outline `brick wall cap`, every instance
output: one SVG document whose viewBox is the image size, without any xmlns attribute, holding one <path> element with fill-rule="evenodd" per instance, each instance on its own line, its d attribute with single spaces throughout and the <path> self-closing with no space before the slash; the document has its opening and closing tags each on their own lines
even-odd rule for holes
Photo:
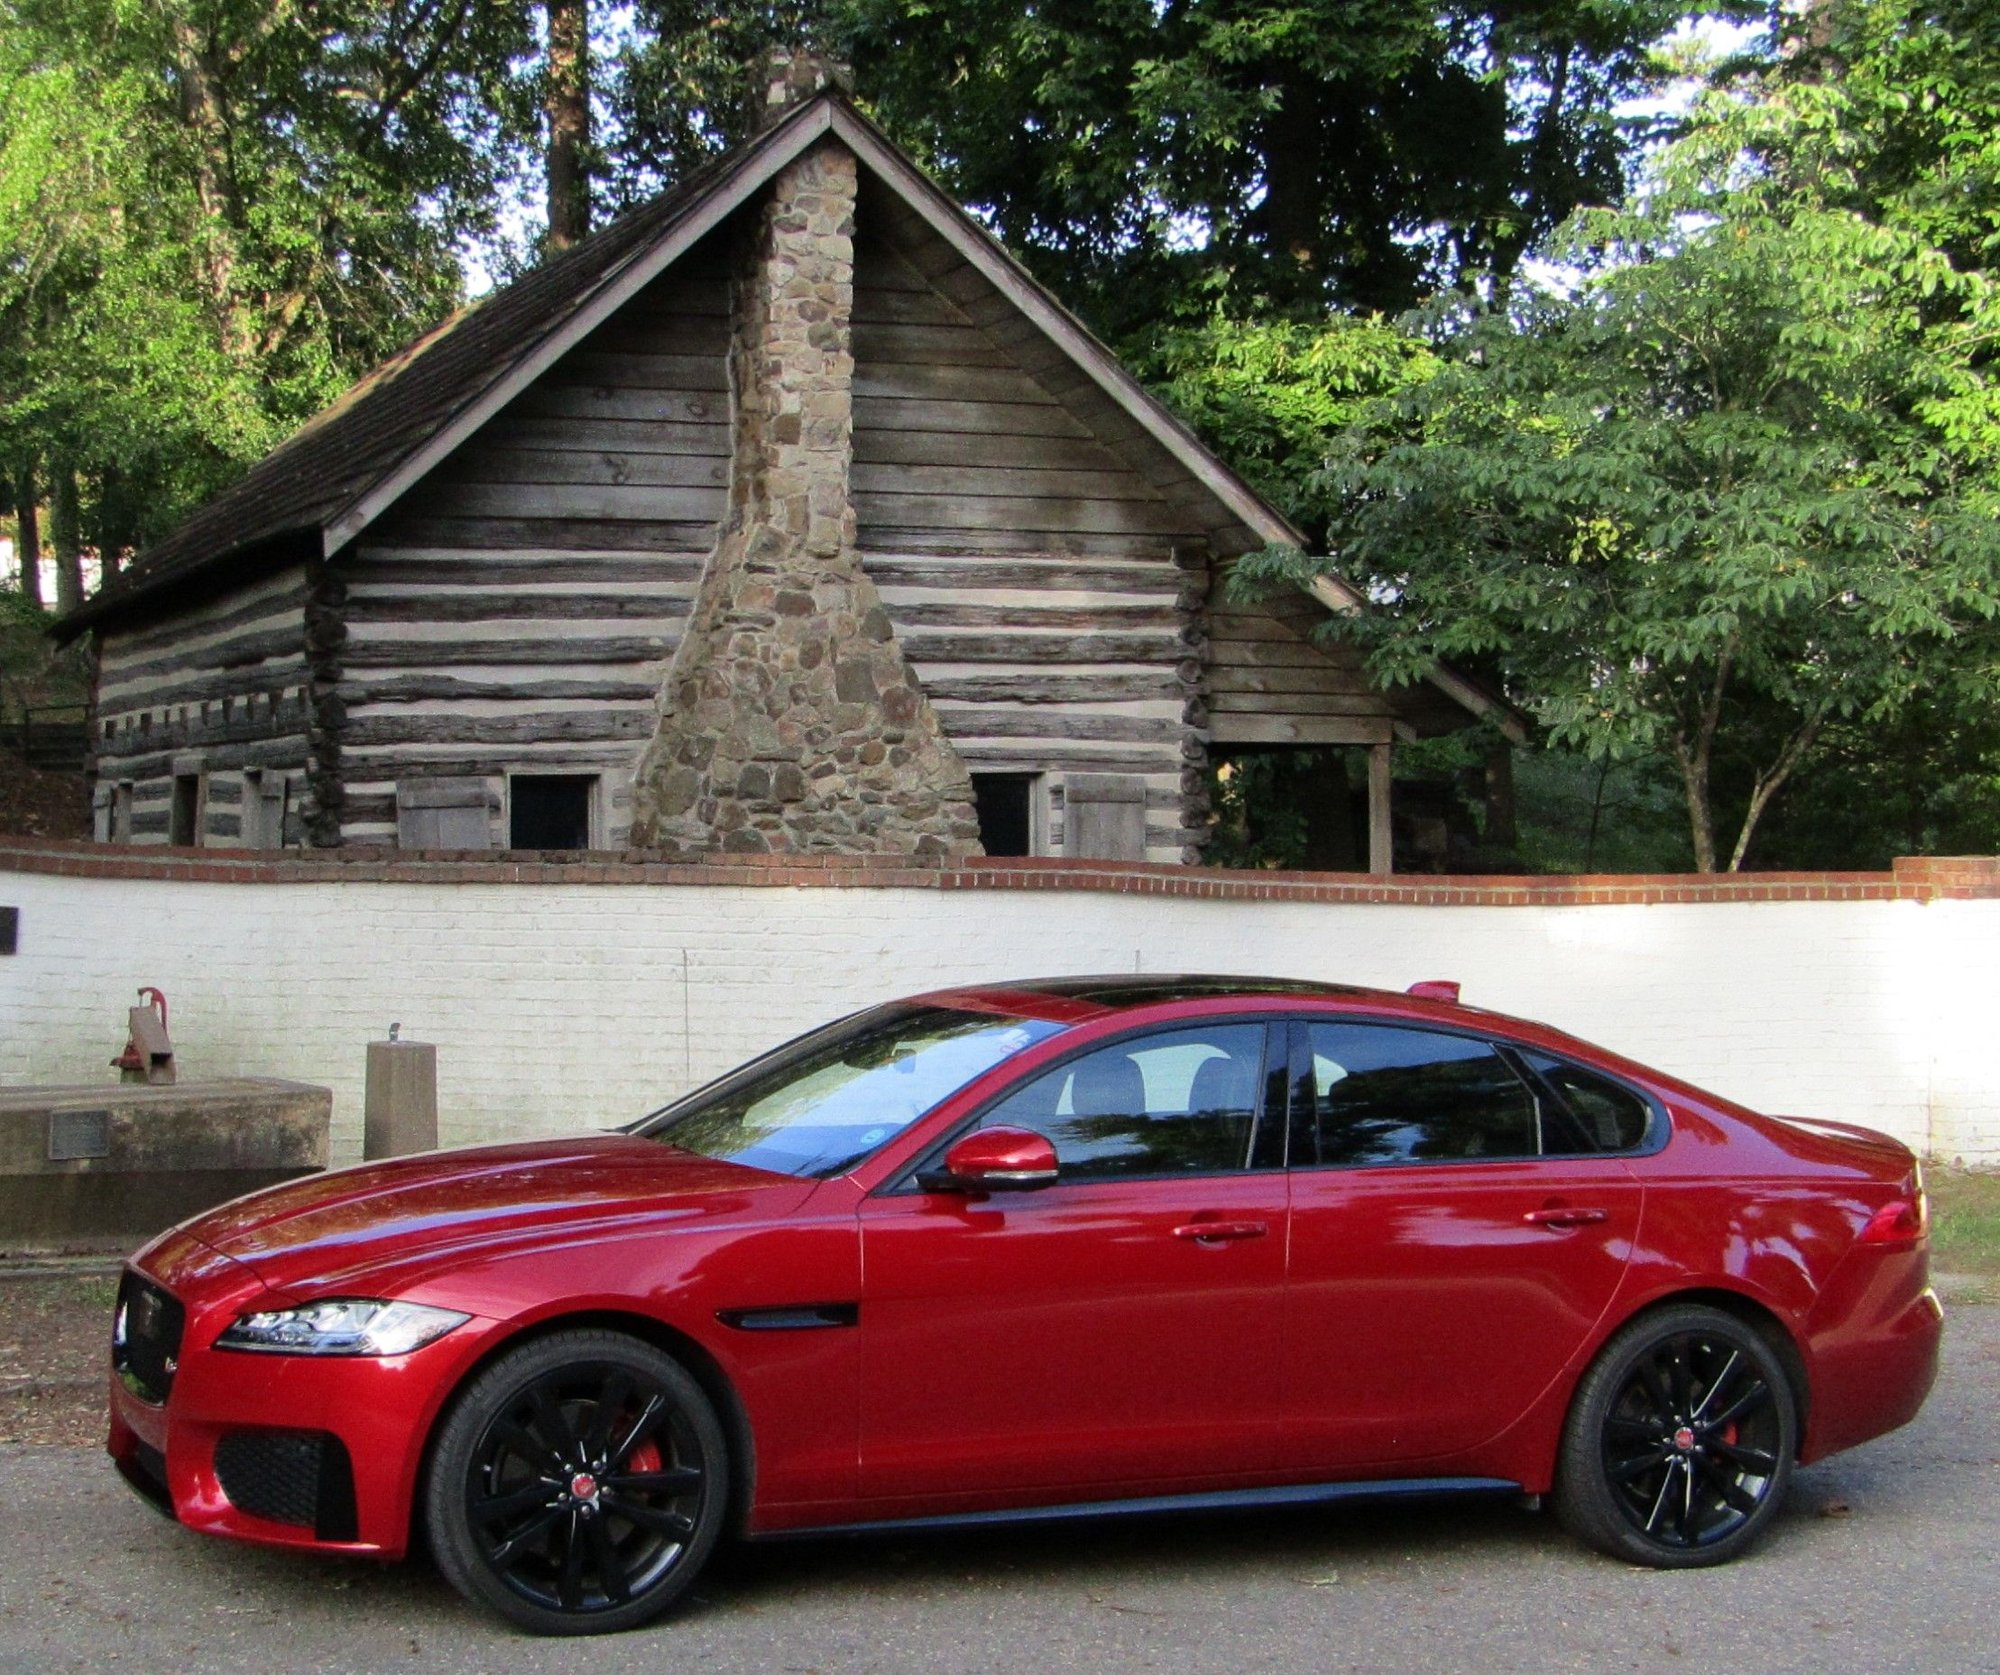
<svg viewBox="0 0 2000 1675">
<path fill-rule="evenodd" d="M 1533 876 L 1516 874 L 1371 876 L 1366 874 L 1197 868 L 1173 864 L 1042 857 L 982 857 L 954 863 L 895 854 L 667 854 L 651 851 L 401 850 L 384 844 L 298 851 L 124 845 L 28 837 L 0 837 L 0 872 L 233 883 L 392 882 L 444 885 L 569 884 L 594 888 L 651 885 L 668 887 L 917 888 L 1000 890 L 1058 889 L 1230 900 L 1285 900 L 1440 906 L 1527 907 L 1882 900 L 2000 899 L 2000 856 L 1899 857 L 1888 872 L 1803 872 Z"/>
</svg>

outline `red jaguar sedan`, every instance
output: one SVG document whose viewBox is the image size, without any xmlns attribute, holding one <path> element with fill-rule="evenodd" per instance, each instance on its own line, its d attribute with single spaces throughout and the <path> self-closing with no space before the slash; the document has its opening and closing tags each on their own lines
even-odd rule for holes
<svg viewBox="0 0 2000 1675">
<path fill-rule="evenodd" d="M 132 1259 L 118 1297 L 109 1452 L 131 1484 L 193 1530 L 393 1559 L 421 1537 L 457 1587 L 528 1630 L 570 1634 L 630 1627 L 664 1609 L 694 1581 L 719 1537 L 1268 1504 L 1455 1489 L 1545 1496 L 1581 1540 L 1634 1563 L 1687 1567 L 1735 1557 L 1770 1523 L 1794 1468 L 1909 1421 L 1932 1386 L 1940 1338 L 1919 1166 L 1903 1145 L 1857 1127 L 1756 1114 L 1546 1028 L 1459 1006 L 1448 983 L 1404 994 L 1250 979 L 1059 979 L 940 992 L 867 1010 L 796 1040 L 619 1133 L 424 1155 L 329 1173 L 249 1196 L 170 1231 Z"/>
</svg>

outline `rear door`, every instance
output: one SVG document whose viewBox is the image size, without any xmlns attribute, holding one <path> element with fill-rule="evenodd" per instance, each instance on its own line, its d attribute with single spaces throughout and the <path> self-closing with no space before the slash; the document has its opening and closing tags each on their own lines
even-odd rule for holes
<svg viewBox="0 0 2000 1675">
<path fill-rule="evenodd" d="M 1422 1460 L 1474 1448 L 1519 1418 L 1587 1341 L 1620 1282 L 1638 1231 L 1643 1192 L 1632 1172 L 1579 1122 L 1572 1106 L 1534 1072 L 1477 1036 L 1346 1019 L 1292 1025 L 1292 1202 L 1285 1465 L 1306 1477 Z"/>
<path fill-rule="evenodd" d="M 1284 1025 L 1223 1019 L 1128 1036 L 1048 1069 L 983 1113 L 982 1125 L 1030 1127 L 1053 1140 L 1062 1172 L 1056 1186 L 970 1197 L 899 1186 L 863 1206 L 863 1497 L 904 1511 L 1086 1496 L 1094 1486 L 1120 1485 L 1135 1493 L 1219 1481 L 1269 1467 L 1276 1454 L 1287 1207 L 1281 1124 L 1288 1042 Z M 1277 1090 L 1276 1112 L 1265 1115 L 1267 1083 Z"/>
</svg>

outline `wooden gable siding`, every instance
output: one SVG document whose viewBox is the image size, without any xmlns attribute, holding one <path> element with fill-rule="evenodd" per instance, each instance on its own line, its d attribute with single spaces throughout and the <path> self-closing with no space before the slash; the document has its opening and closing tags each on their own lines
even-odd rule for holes
<svg viewBox="0 0 2000 1675">
<path fill-rule="evenodd" d="M 866 228 L 942 298 L 1049 401 L 1056 403 L 1082 428 L 1065 434 L 1088 436 L 1172 508 L 1172 518 L 1181 530 L 1201 535 L 1207 548 L 1226 557 L 1262 546 L 1265 537 L 1247 527 L 1078 363 L 1007 295 L 947 243 L 912 208 L 864 179 L 862 199 Z"/>
<path fill-rule="evenodd" d="M 417 487 L 337 562 L 346 586 L 346 640 L 342 656 L 344 842 L 395 841 L 397 781 L 427 778 L 485 778 L 497 817 L 507 770 L 602 774 L 603 842 L 622 845 L 629 820 L 630 773 L 653 728 L 655 701 L 725 509 L 730 449 L 727 269 L 719 238 L 710 239 L 582 342 Z"/>
<path fill-rule="evenodd" d="M 1358 652 L 1313 639 L 1313 629 L 1326 618 L 1322 608 L 1303 594 L 1287 594 L 1249 604 L 1217 598 L 1209 608 L 1208 700 L 1211 738 L 1218 745 L 1286 744 L 1351 745 L 1390 743 L 1399 712 L 1393 700 L 1372 686 Z"/>
<path fill-rule="evenodd" d="M 1114 773 L 1143 780 L 1147 859 L 1180 861 L 1190 836 L 1183 828 L 1191 606 L 1203 587 L 1207 532 L 1051 393 L 918 264 L 971 273 L 927 228 L 885 224 L 893 206 L 880 195 L 867 197 L 857 250 L 853 340 L 856 370 L 853 488 L 864 563 L 951 742 L 971 769 L 1056 775 L 1048 835 L 1054 853 L 1067 841 L 1060 776 Z"/>
<path fill-rule="evenodd" d="M 92 739 L 95 776 L 102 795 L 129 784 L 132 842 L 167 843 L 174 775 L 188 771 L 206 776 L 205 816 L 196 841 L 234 845 L 242 836 L 241 804 L 244 770 L 302 775 L 307 766 L 305 617 L 308 587 L 304 564 L 294 564 L 247 586 L 150 621 L 142 629 L 106 629 L 99 637 L 97 696 Z"/>
</svg>

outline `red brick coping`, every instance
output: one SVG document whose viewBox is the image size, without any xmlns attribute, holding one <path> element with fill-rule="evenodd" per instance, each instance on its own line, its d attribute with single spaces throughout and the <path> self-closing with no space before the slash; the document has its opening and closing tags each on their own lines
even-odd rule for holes
<svg viewBox="0 0 2000 1675">
<path fill-rule="evenodd" d="M 1897 858 L 1891 872 L 1778 872 L 1725 875 L 1398 876 L 1207 869 L 1164 864 L 1056 859 L 981 858 L 950 865 L 925 865 L 900 856 L 728 856 L 672 861 L 638 852 L 403 851 L 369 846 L 303 853 L 113 845 L 0 837 L 0 871 L 104 879 L 272 884 L 332 883 L 679 885 L 1108 891 L 1125 894 L 1229 900 L 1453 906 L 1532 906 L 1740 902 L 2000 899 L 2000 856 Z"/>
</svg>

